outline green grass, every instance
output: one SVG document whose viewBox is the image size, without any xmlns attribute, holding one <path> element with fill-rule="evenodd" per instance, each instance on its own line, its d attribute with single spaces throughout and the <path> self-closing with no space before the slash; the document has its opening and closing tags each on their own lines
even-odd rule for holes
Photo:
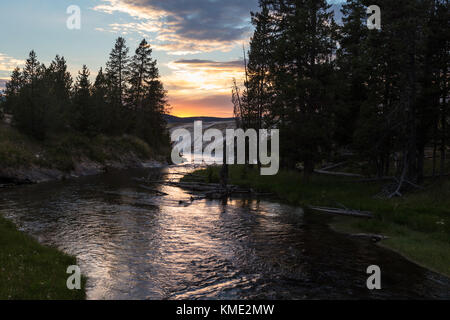
<svg viewBox="0 0 450 320">
<path fill-rule="evenodd" d="M 6 167 L 13 166 L 18 166 L 25 165 L 33 161 L 33 154 L 30 147 L 32 144 L 28 138 L 17 131 L 3 125 L 0 125 L 0 164 Z"/>
<path fill-rule="evenodd" d="M 371 220 L 348 218 L 336 218 L 336 229 L 341 230 L 350 229 L 356 232 L 365 232 L 383 234 L 389 236 L 390 240 L 384 241 L 383 245 L 397 251 L 412 260 L 420 264 L 444 274 L 450 277 L 450 181 L 446 180 L 434 184 L 421 191 L 408 194 L 401 198 L 387 199 L 378 199 L 373 197 L 383 188 L 383 183 L 363 183 L 351 182 L 350 178 L 313 175 L 308 182 L 304 181 L 302 173 L 295 171 L 281 171 L 275 176 L 261 176 L 258 170 L 240 166 L 230 166 L 230 183 L 251 188 L 261 192 L 269 192 L 274 194 L 279 200 L 293 205 L 304 206 L 309 205 L 339 207 L 343 205 L 348 208 L 373 212 L 376 218 Z M 205 182 L 219 182 L 219 170 L 216 166 L 193 173 L 203 176 Z M 188 175 L 185 179 L 190 180 Z"/>
<path fill-rule="evenodd" d="M 162 152 L 152 150 L 147 143 L 136 137 L 128 135 L 113 137 L 102 135 L 92 138 L 72 132 L 51 135 L 45 142 L 36 141 L 22 134 L 16 129 L 0 123 L 0 167 L 8 167 L 13 168 L 37 166 L 42 167 L 56 169 L 66 172 L 73 170 L 75 166 L 75 162 L 83 159 L 87 159 L 104 165 L 107 161 L 121 161 L 125 158 L 133 155 L 144 160 L 158 157 L 166 151 Z"/>
<path fill-rule="evenodd" d="M 67 279 L 70 275 L 66 273 L 67 268 L 72 265 L 76 265 L 76 259 L 61 252 L 53 248 L 46 247 L 41 245 L 35 240 L 29 236 L 23 233 L 18 231 L 12 223 L 0 217 L 0 300 L 80 300 L 85 299 L 84 280 L 82 290 L 68 290 L 66 284 Z"/>
<path fill-rule="evenodd" d="M 450 243 L 444 240 L 440 240 L 434 233 L 419 232 L 412 230 L 408 227 L 388 222 L 383 222 L 376 219 L 368 221 L 345 217 L 335 217 L 331 225 L 334 230 L 341 233 L 354 234 L 363 232 L 381 234 L 390 238 L 383 241 L 379 245 L 397 252 L 409 260 L 434 271 L 450 277 Z"/>
</svg>

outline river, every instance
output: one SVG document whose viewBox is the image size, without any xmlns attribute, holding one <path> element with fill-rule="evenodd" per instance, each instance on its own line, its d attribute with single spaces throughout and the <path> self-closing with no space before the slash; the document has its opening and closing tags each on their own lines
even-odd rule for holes
<svg viewBox="0 0 450 320">
<path fill-rule="evenodd" d="M 190 202 L 190 194 L 178 188 L 158 185 L 152 186 L 169 195 L 156 195 L 140 187 L 135 178 L 150 176 L 152 180 L 167 178 L 179 178 L 178 174 L 188 172 L 193 168 L 180 166 L 176 167 L 115 171 L 102 175 L 34 185 L 14 187 L 0 190 L 0 212 L 18 225 L 20 229 L 32 235 L 44 244 L 53 246 L 77 257 L 82 272 L 88 277 L 87 288 L 87 299 L 412 299 L 450 299 L 450 280 L 416 265 L 395 253 L 377 246 L 369 240 L 355 238 L 333 232 L 328 226 L 330 216 L 305 211 L 299 208 L 264 200 L 230 199 L 227 203 L 205 200 Z M 379 265 L 382 271 L 382 290 L 368 291 L 366 269 L 371 265 Z"/>
</svg>

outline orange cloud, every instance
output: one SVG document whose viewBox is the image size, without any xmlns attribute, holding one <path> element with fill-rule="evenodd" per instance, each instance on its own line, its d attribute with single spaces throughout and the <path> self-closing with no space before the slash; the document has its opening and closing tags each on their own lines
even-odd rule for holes
<svg viewBox="0 0 450 320">
<path fill-rule="evenodd" d="M 225 118 L 233 117 L 233 109 L 231 101 L 231 94 L 226 95 L 213 95 L 202 98 L 193 98 L 170 96 L 169 94 L 169 103 L 171 104 L 172 110 L 171 114 L 180 117 L 210 116 L 213 117 L 227 117 Z"/>
<path fill-rule="evenodd" d="M 172 73 L 163 77 L 163 81 L 169 92 L 169 99 L 172 109 L 172 114 L 179 116 L 206 116 L 229 117 L 233 116 L 233 107 L 231 101 L 232 78 L 242 78 L 243 72 L 243 63 L 239 61 L 220 62 L 207 60 L 179 60 L 168 63 L 168 67 L 172 70 Z"/>
</svg>

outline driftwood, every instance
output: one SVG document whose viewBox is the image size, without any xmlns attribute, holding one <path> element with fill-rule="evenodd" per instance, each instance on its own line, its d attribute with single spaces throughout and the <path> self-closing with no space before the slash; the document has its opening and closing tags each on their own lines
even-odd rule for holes
<svg viewBox="0 0 450 320">
<path fill-rule="evenodd" d="M 309 206 L 308 208 L 312 210 L 327 213 L 348 216 L 366 218 L 372 218 L 374 217 L 373 213 L 365 211 L 352 210 L 346 209 L 337 208 L 321 207 L 317 207 Z"/>
<path fill-rule="evenodd" d="M 329 171 L 329 170 L 337 168 L 342 166 L 348 163 L 348 161 L 343 161 L 345 162 L 341 162 L 336 164 L 332 164 L 325 167 L 319 170 L 324 171 Z"/>
<path fill-rule="evenodd" d="M 322 170 L 315 170 L 314 172 L 318 174 L 329 175 L 337 176 L 350 177 L 358 177 L 363 178 L 364 176 L 360 174 L 356 174 L 341 172 L 334 172 Z"/>
<path fill-rule="evenodd" d="M 366 238 L 370 239 L 374 242 L 378 242 L 389 239 L 389 237 L 381 235 L 374 234 L 370 234 L 360 233 L 358 234 L 352 234 L 351 237 L 362 238 Z"/>
</svg>

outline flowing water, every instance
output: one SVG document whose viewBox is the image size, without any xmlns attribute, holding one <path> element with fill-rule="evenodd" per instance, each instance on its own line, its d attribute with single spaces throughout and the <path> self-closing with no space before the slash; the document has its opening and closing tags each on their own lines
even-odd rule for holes
<svg viewBox="0 0 450 320">
<path fill-rule="evenodd" d="M 357 239 L 331 231 L 327 225 L 330 219 L 327 215 L 305 212 L 299 208 L 261 200 L 232 199 L 227 202 L 202 200 L 191 203 L 190 194 L 178 188 L 158 185 L 152 187 L 168 194 L 162 197 L 142 188 L 135 178 L 164 174 L 166 178 L 179 178 L 178 173 L 191 170 L 188 166 L 167 168 L 110 172 L 104 175 L 0 190 L 0 212 L 17 223 L 20 229 L 29 233 L 45 244 L 54 246 L 76 257 L 83 273 L 88 277 L 87 294 L 89 299 L 307 299 L 426 298 L 450 298 L 450 280 L 421 268 L 390 251 L 383 249 L 364 239 Z M 379 265 L 382 271 L 382 291 L 369 291 L 366 286 L 366 269 L 371 265 Z"/>
</svg>

